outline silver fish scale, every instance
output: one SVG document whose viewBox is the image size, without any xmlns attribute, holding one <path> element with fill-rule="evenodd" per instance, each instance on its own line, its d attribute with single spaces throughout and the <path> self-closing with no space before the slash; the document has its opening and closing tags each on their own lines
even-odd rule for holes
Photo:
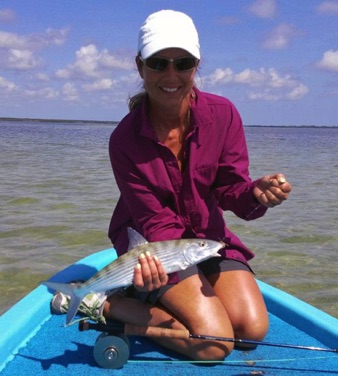
<svg viewBox="0 0 338 376">
<path fill-rule="evenodd" d="M 79 289 L 91 292 L 108 291 L 131 285 L 133 281 L 134 269 L 138 261 L 140 254 L 149 251 L 153 256 L 157 256 L 160 260 L 167 274 L 176 271 L 183 269 L 182 268 L 177 260 L 182 259 L 184 250 L 190 247 L 196 247 L 196 238 L 193 245 L 192 241 L 187 239 L 179 239 L 176 240 L 148 243 L 138 246 L 120 257 L 108 265 L 87 281 L 79 286 Z"/>
</svg>

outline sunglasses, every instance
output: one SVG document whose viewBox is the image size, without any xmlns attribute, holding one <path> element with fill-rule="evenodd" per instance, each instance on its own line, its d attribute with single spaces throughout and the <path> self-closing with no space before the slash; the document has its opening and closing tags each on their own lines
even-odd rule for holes
<svg viewBox="0 0 338 376">
<path fill-rule="evenodd" d="M 194 57 L 185 57 L 174 59 L 170 59 L 159 57 L 150 57 L 144 60 L 141 57 L 141 62 L 142 60 L 148 69 L 158 72 L 164 72 L 168 67 L 171 62 L 176 70 L 177 71 L 182 72 L 186 72 L 191 70 L 197 66 L 198 60 Z"/>
</svg>

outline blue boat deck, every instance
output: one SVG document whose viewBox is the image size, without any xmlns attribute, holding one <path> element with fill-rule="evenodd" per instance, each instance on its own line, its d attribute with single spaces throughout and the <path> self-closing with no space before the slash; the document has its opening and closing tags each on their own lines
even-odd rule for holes
<svg viewBox="0 0 338 376">
<path fill-rule="evenodd" d="M 122 369 L 116 370 L 103 369 L 98 367 L 93 356 L 93 347 L 99 333 L 93 331 L 79 332 L 76 325 L 64 328 L 65 316 L 52 316 L 41 328 L 39 332 L 28 343 L 6 366 L 1 373 L 2 376 L 59 375 L 80 375 L 131 375 L 135 376 L 142 375 L 190 376 L 211 375 L 309 375 L 338 375 L 338 354 L 314 351 L 261 346 L 252 351 L 234 351 L 223 363 L 213 364 L 191 363 L 175 354 L 159 348 L 149 338 L 135 337 L 130 337 L 131 353 L 130 360 Z M 326 347 L 323 344 L 301 331 L 289 325 L 275 316 L 270 315 L 271 326 L 266 341 L 277 343 L 285 343 L 297 345 Z"/>
<path fill-rule="evenodd" d="M 155 345 L 149 338 L 137 337 L 130 337 L 131 352 L 129 360 L 122 369 L 114 370 L 99 368 L 94 359 L 93 348 L 99 333 L 92 331 L 79 332 L 76 324 L 65 328 L 65 316 L 51 316 L 50 311 L 50 302 L 52 295 L 45 286 L 39 286 L 0 318 L 0 376 L 23 376 L 53 375 L 89 376 L 102 375 L 183 376 L 220 375 L 234 376 L 257 375 L 302 375 L 306 376 L 329 375 L 338 375 L 338 353 L 322 352 L 277 347 L 259 346 L 251 352 L 235 351 L 222 363 L 194 363 Z M 338 348 L 338 320 L 311 306 L 279 290 L 259 281 L 260 286 L 270 314 L 270 328 L 265 341 L 273 343 L 330 348 Z M 54 276 L 53 281 L 69 281 L 76 278 L 85 280 L 117 257 L 114 249 L 109 249 L 87 257 Z"/>
</svg>

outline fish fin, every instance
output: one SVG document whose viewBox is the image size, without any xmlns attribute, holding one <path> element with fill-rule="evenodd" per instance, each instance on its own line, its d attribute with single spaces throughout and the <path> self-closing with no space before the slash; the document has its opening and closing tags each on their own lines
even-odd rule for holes
<svg viewBox="0 0 338 376">
<path fill-rule="evenodd" d="M 129 242 L 128 251 L 139 246 L 146 244 L 148 244 L 148 241 L 140 234 L 135 230 L 129 227 L 128 228 L 128 234 Z"/>
<path fill-rule="evenodd" d="M 66 319 L 66 326 L 70 324 L 75 316 L 77 312 L 82 301 L 86 295 L 85 293 L 80 294 L 79 292 L 79 288 L 74 285 L 70 284 L 56 282 L 46 281 L 47 282 L 42 282 L 42 284 L 53 290 L 62 292 L 64 294 L 69 296 L 70 298 L 69 306 Z"/>
</svg>

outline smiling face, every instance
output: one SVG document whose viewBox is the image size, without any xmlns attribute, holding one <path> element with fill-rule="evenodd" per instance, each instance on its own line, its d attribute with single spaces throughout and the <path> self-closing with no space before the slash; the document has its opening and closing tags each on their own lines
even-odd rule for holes
<svg viewBox="0 0 338 376">
<path fill-rule="evenodd" d="M 171 62 L 166 69 L 160 72 L 149 69 L 139 57 L 136 60 L 140 76 L 143 78 L 144 83 L 144 87 L 149 97 L 151 106 L 159 107 L 164 110 L 167 109 L 173 110 L 177 109 L 179 111 L 182 107 L 182 105 L 186 105 L 190 103 L 190 97 L 198 64 L 192 69 L 188 71 L 177 71 Z M 191 55 L 184 50 L 176 48 L 172 48 L 163 50 L 151 56 L 154 57 L 159 57 L 169 59 L 175 59 L 185 57 L 191 57 Z"/>
</svg>

